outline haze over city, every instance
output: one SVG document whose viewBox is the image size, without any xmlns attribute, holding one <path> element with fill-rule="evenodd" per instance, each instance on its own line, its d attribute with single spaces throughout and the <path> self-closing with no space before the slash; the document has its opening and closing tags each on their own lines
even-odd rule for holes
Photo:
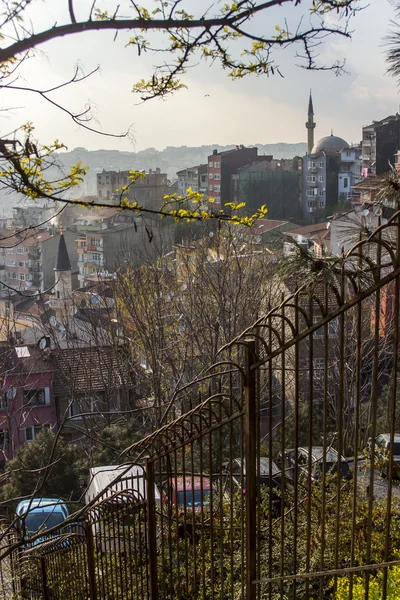
<svg viewBox="0 0 400 600">
<path fill-rule="evenodd" d="M 151 147 L 159 149 L 169 145 L 246 144 L 304 141 L 304 113 L 309 91 L 312 87 L 317 123 L 317 138 L 333 131 L 350 142 L 359 142 L 360 127 L 381 116 L 396 113 L 399 102 L 397 83 L 386 74 L 383 39 L 388 32 L 390 20 L 395 18 L 395 7 L 387 0 L 374 1 L 351 20 L 352 40 L 332 36 L 320 49 L 320 63 L 327 63 L 346 58 L 346 74 L 337 77 L 331 72 L 310 72 L 294 66 L 301 61 L 295 58 L 295 49 L 291 48 L 276 57 L 284 77 L 247 77 L 240 81 L 231 81 L 221 69 L 219 64 L 201 61 L 182 78 L 187 87 L 165 100 L 158 99 L 141 104 L 139 97 L 130 91 L 139 78 L 151 76 L 153 65 L 161 63 L 164 57 L 150 51 L 138 57 L 136 49 L 125 47 L 130 35 L 121 31 L 114 42 L 114 32 L 98 32 L 86 33 L 73 39 L 67 37 L 54 40 L 41 48 L 20 68 L 27 84 L 42 88 L 61 83 L 71 77 L 77 62 L 86 73 L 100 65 L 100 71 L 84 82 L 67 87 L 51 96 L 73 110 L 81 110 L 88 101 L 94 109 L 94 125 L 104 132 L 123 133 L 130 125 L 133 139 L 115 139 L 92 134 L 74 125 L 69 118 L 33 94 L 3 91 L 3 106 L 14 107 L 11 113 L 3 113 L 3 132 L 29 120 L 34 122 L 39 138 L 49 141 L 57 137 L 71 149 L 79 145 L 91 149 L 103 148 L 136 151 Z M 66 15 L 66 9 L 62 3 L 54 3 L 39 21 L 51 25 Z M 191 4 L 196 14 L 209 7 L 212 14 L 213 3 L 208 0 L 197 0 Z M 78 17 L 84 14 L 90 3 L 81 1 L 76 9 Z M 260 17 L 260 23 L 270 26 L 277 13 Z M 163 41 L 161 36 L 153 34 L 151 40 Z M 147 2 L 149 8 L 155 3 Z"/>
</svg>

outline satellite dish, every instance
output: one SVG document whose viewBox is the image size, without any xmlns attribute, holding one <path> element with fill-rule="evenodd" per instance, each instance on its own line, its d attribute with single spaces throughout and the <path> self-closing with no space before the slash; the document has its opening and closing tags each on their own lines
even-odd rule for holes
<svg viewBox="0 0 400 600">
<path fill-rule="evenodd" d="M 376 216 L 380 217 L 381 216 L 383 212 L 381 207 L 379 205 L 375 210 L 374 212 Z"/>
<path fill-rule="evenodd" d="M 362 216 L 366 217 L 367 216 L 368 216 L 370 211 L 368 210 L 370 209 L 363 209 L 361 212 Z"/>
<path fill-rule="evenodd" d="M 50 345 L 50 338 L 47 336 L 43 336 L 38 342 L 38 346 L 40 350 L 43 350 L 49 347 Z"/>
<path fill-rule="evenodd" d="M 11 400 L 15 398 L 17 393 L 17 389 L 15 387 L 12 387 L 6 392 L 5 396 L 7 400 Z"/>
<path fill-rule="evenodd" d="M 388 223 L 388 219 L 384 218 L 381 219 L 381 224 L 384 225 Z"/>
<path fill-rule="evenodd" d="M 209 236 L 211 238 L 215 237 L 214 236 L 214 232 L 212 231 L 210 231 Z"/>
</svg>

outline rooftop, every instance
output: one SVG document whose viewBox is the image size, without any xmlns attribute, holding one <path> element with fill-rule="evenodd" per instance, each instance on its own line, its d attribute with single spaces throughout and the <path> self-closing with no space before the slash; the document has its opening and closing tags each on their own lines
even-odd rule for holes
<svg viewBox="0 0 400 600">
<path fill-rule="evenodd" d="M 312 149 L 311 154 L 317 154 L 323 152 L 326 154 L 335 154 L 346 148 L 349 148 L 349 144 L 342 138 L 332 134 L 322 138 L 316 142 Z"/>
</svg>

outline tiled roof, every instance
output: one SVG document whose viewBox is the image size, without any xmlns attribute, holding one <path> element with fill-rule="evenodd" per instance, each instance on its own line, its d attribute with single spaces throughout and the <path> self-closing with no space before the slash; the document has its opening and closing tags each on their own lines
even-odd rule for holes
<svg viewBox="0 0 400 600">
<path fill-rule="evenodd" d="M 290 230 L 284 231 L 285 235 L 289 235 L 293 237 L 299 235 L 307 237 L 312 237 L 316 235 L 319 236 L 326 231 L 328 222 L 322 222 L 324 223 L 319 223 L 305 226 Z"/>
<path fill-rule="evenodd" d="M 51 352 L 51 359 L 55 367 L 54 384 L 54 393 L 59 396 L 68 395 L 72 393 L 87 393 L 119 389 L 126 385 L 133 385 L 127 357 L 123 348 L 108 347 L 96 347 L 56 349 Z"/>
<path fill-rule="evenodd" d="M 288 221 L 276 220 L 260 219 L 246 231 L 253 235 L 260 235 L 278 227 L 285 225 Z"/>
</svg>

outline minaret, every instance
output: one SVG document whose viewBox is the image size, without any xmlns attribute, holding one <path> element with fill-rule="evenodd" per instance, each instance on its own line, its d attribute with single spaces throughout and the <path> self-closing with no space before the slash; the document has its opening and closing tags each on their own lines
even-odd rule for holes
<svg viewBox="0 0 400 600">
<path fill-rule="evenodd" d="M 55 283 L 54 287 L 55 297 L 52 303 L 54 307 L 62 307 L 70 301 L 72 290 L 72 270 L 63 232 L 62 224 L 60 225 L 60 235 L 56 260 L 56 264 L 54 269 L 55 277 Z"/>
<path fill-rule="evenodd" d="M 311 91 L 310 89 L 310 93 L 308 109 L 308 120 L 305 125 L 308 131 L 308 154 L 311 154 L 314 143 L 314 131 L 316 124 L 314 121 L 314 112 Z"/>
</svg>

